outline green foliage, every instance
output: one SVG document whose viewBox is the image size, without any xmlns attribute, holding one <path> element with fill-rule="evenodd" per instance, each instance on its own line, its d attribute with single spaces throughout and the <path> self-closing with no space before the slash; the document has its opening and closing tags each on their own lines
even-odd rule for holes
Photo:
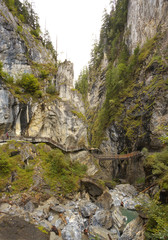
<svg viewBox="0 0 168 240">
<path fill-rule="evenodd" d="M 120 52 L 122 52 L 121 57 L 122 58 L 126 60 L 128 52 L 124 51 L 122 39 L 127 18 L 128 0 L 118 0 L 116 6 L 116 10 L 111 12 L 109 15 L 106 10 L 104 13 L 103 20 L 103 21 L 100 34 L 100 38 L 99 43 L 97 42 L 94 43 L 93 48 L 91 52 L 91 56 L 90 67 L 96 69 L 98 68 L 100 64 L 103 57 L 104 50 L 107 54 L 109 61 L 114 61 L 120 54 Z"/>
<path fill-rule="evenodd" d="M 75 88 L 81 93 L 84 100 L 86 100 L 88 92 L 88 79 L 89 75 L 88 75 L 89 73 L 87 67 L 85 67 L 81 72 L 80 74 L 77 82 L 75 82 Z"/>
<path fill-rule="evenodd" d="M 10 76 L 10 75 L 3 71 L 3 64 L 0 60 L 0 78 L 5 82 L 11 84 L 13 84 L 14 79 L 12 79 L 14 78 Z"/>
<path fill-rule="evenodd" d="M 0 172 L 1 174 L 5 174 L 9 173 L 11 166 L 9 160 L 8 162 L 8 158 L 7 160 L 5 155 L 4 157 L 5 154 L 2 154 L 0 158 Z"/>
<path fill-rule="evenodd" d="M 61 151 L 57 149 L 58 150 L 53 150 L 48 154 L 46 156 L 43 163 L 43 167 L 45 172 L 45 178 L 49 185 L 51 186 L 52 190 L 59 191 L 63 194 L 69 193 L 78 189 L 78 184 L 80 176 L 81 177 L 85 174 L 87 169 L 86 166 L 79 164 L 81 163 L 75 162 L 71 162 Z"/>
<path fill-rule="evenodd" d="M 168 190 L 168 147 L 166 147 L 162 152 L 158 153 L 150 154 L 146 157 L 145 166 L 149 168 L 149 167 L 152 168 L 152 174 L 157 177 L 157 181 L 160 185 L 162 189 L 163 188 Z"/>
<path fill-rule="evenodd" d="M 74 110 L 72 110 L 72 113 L 76 115 L 79 119 L 82 119 L 85 123 L 87 121 L 85 116 L 80 112 L 78 112 Z"/>
<path fill-rule="evenodd" d="M 2 146 L 0 146 L 0 189 L 4 191 L 4 190 L 9 182 L 11 186 L 12 193 L 18 193 L 22 191 L 26 191 L 31 185 L 33 181 L 32 177 L 33 175 L 33 166 L 29 166 L 29 169 L 24 168 L 24 164 L 22 160 L 21 159 L 20 155 L 18 155 L 11 157 L 11 152 L 15 150 L 9 148 L 10 143 L 13 146 L 18 146 L 19 150 L 22 146 L 23 148 L 22 143 L 16 143 L 12 140 L 11 142 Z M 15 173 L 16 177 L 15 176 L 15 181 L 11 182 L 10 178 L 11 180 L 12 173 Z"/>
<path fill-rule="evenodd" d="M 29 24 L 30 27 L 36 31 L 36 35 L 34 36 L 39 36 L 40 31 L 39 30 L 38 16 L 37 15 L 34 11 L 33 7 L 32 9 L 32 4 L 27 1 L 27 0 L 22 3 L 18 0 L 4 0 L 5 3 L 11 12 L 15 15 L 24 23 Z"/>
<path fill-rule="evenodd" d="M 21 79 L 19 80 L 18 80 L 17 84 L 25 90 L 25 92 L 32 94 L 33 94 L 38 90 L 39 90 L 40 85 L 37 78 L 34 78 L 36 77 L 32 74 L 31 74 L 25 73 L 27 74 L 23 74 Z"/>
<path fill-rule="evenodd" d="M 147 214 L 148 220 L 147 222 L 145 235 L 147 240 L 155 240 L 164 239 L 168 239 L 168 213 L 167 215 L 168 209 L 168 205 L 165 205 L 161 204 L 156 200 L 151 200 L 149 201 L 144 203 L 142 207 L 143 211 Z"/>
<path fill-rule="evenodd" d="M 37 29 L 33 29 L 30 31 L 32 35 L 36 37 L 37 39 L 39 37 L 41 32 L 40 27 L 35 28 Z"/>
<path fill-rule="evenodd" d="M 151 52 L 155 45 L 157 38 L 157 34 L 156 36 L 148 40 L 147 41 L 144 45 L 142 49 L 141 48 L 141 52 L 138 58 L 139 62 L 143 62 L 148 56 Z"/>
<path fill-rule="evenodd" d="M 56 93 L 56 89 L 54 84 L 51 84 L 47 87 L 46 92 L 49 94 L 54 95 Z"/>
<path fill-rule="evenodd" d="M 20 33 L 21 33 L 23 29 L 22 28 L 22 27 L 18 25 L 17 28 L 17 32 Z"/>
</svg>

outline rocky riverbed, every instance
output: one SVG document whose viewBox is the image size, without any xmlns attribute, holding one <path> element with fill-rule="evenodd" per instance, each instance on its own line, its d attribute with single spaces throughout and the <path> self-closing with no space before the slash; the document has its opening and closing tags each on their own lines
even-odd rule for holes
<svg viewBox="0 0 168 240">
<path fill-rule="evenodd" d="M 46 239 L 55 240 L 59 239 L 68 240 L 82 240 L 87 239 L 112 240 L 126 240 L 130 239 L 134 240 L 143 239 L 143 225 L 144 223 L 142 218 L 138 216 L 135 210 L 135 206 L 138 202 L 137 198 L 138 194 L 135 188 L 128 184 L 121 184 L 110 190 L 106 189 L 101 196 L 94 201 L 91 201 L 89 194 L 84 192 L 76 194 L 72 200 L 62 199 L 58 199 L 54 197 L 51 197 L 45 201 L 42 201 L 38 203 L 31 197 L 28 194 L 21 198 L 19 194 L 12 196 L 12 198 L 4 196 L 1 200 L 0 209 L 0 240 L 33 240 L 35 239 L 40 240 Z M 128 221 L 129 216 L 132 211 L 133 217 Z"/>
</svg>

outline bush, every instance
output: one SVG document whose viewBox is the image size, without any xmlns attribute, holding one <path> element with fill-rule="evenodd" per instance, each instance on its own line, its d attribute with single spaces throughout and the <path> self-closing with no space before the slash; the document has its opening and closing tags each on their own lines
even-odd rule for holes
<svg viewBox="0 0 168 240">
<path fill-rule="evenodd" d="M 57 190 L 57 186 L 62 194 L 66 194 L 75 190 L 79 187 L 79 178 L 83 176 L 86 172 L 86 166 L 79 164 L 81 163 L 75 162 L 76 163 L 71 162 L 69 158 L 66 157 L 61 151 L 57 149 L 58 150 L 53 150 L 46 156 L 43 168 L 44 168 L 46 177 L 46 180 L 50 186 L 52 190 Z"/>
<path fill-rule="evenodd" d="M 40 35 L 40 31 L 41 33 L 40 28 L 35 28 L 37 29 L 32 29 L 30 33 L 34 36 L 38 38 Z"/>
<path fill-rule="evenodd" d="M 146 225 L 146 231 L 145 233 L 146 239 L 151 240 L 168 239 L 168 214 L 167 216 L 168 209 L 168 205 L 164 205 L 160 204 L 157 200 L 151 200 L 151 201 L 143 203 L 142 208 L 144 213 L 147 214 L 148 220 L 147 224 Z"/>
<path fill-rule="evenodd" d="M 149 157 L 146 158 L 145 165 L 147 167 L 153 168 L 152 169 L 152 174 L 158 178 L 158 181 L 161 187 L 161 188 L 168 189 L 168 147 L 161 152 L 159 153 L 155 153 L 147 156 Z"/>
<path fill-rule="evenodd" d="M 67 170 L 68 168 L 68 164 L 65 160 L 64 155 L 60 150 L 54 150 L 56 151 L 51 151 L 48 156 L 47 162 L 51 165 L 50 166 L 51 175 L 60 174 L 62 174 L 66 168 Z"/>
<path fill-rule="evenodd" d="M 10 165 L 8 160 L 1 158 L 0 159 L 0 173 L 2 174 L 6 174 L 10 172 Z"/>
<path fill-rule="evenodd" d="M 35 93 L 35 97 L 40 98 L 42 98 L 43 94 L 41 90 L 37 90 Z"/>
<path fill-rule="evenodd" d="M 52 95 L 53 94 L 57 93 L 56 92 L 55 86 L 52 84 L 48 86 L 46 90 L 47 93 Z"/>
<path fill-rule="evenodd" d="M 23 74 L 21 79 L 17 82 L 19 86 L 20 86 L 26 91 L 24 92 L 30 93 L 32 93 L 30 94 L 37 92 L 35 91 L 39 90 L 40 85 L 37 78 L 32 74 L 31 74 L 25 73 L 27 74 Z"/>
</svg>

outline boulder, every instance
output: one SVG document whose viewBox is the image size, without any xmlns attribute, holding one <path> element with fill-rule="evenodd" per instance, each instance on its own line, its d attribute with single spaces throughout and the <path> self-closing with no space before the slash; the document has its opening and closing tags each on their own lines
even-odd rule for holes
<svg viewBox="0 0 168 240">
<path fill-rule="evenodd" d="M 110 229 L 111 228 L 113 223 L 112 216 L 111 212 L 106 210 L 102 210 L 104 209 L 96 211 L 95 215 L 92 217 L 91 224 L 94 226 L 100 226 L 106 229 Z"/>
<path fill-rule="evenodd" d="M 127 218 L 124 216 L 123 216 L 118 207 L 116 207 L 113 209 L 112 216 L 113 222 L 113 226 L 120 232 L 122 232 L 124 229 L 126 225 Z"/>
<path fill-rule="evenodd" d="M 31 202 L 33 201 L 30 201 L 26 203 L 24 207 L 24 210 L 29 212 L 33 212 L 35 208 L 35 205 Z"/>
<path fill-rule="evenodd" d="M 114 232 L 109 231 L 103 228 L 95 226 L 91 226 L 89 229 L 89 239 L 107 240 L 110 239 L 110 236 L 112 240 L 118 240 L 119 238 L 118 234 L 116 234 L 118 233 L 114 231 Z"/>
<path fill-rule="evenodd" d="M 65 211 L 65 210 L 62 206 L 58 205 L 60 206 L 50 206 L 50 210 L 51 210 L 57 213 L 64 213 Z"/>
<path fill-rule="evenodd" d="M 130 239 L 135 240 L 142 240 L 144 239 L 144 235 L 143 220 L 139 217 L 129 223 L 127 225 L 125 228 L 121 237 L 120 240 L 126 240 Z"/>
<path fill-rule="evenodd" d="M 96 204 L 102 208 L 107 209 L 111 209 L 112 205 L 112 198 L 111 194 L 107 191 L 105 191 L 101 196 L 97 198 Z"/>
<path fill-rule="evenodd" d="M 114 189 L 109 191 L 109 192 L 111 195 L 112 201 L 112 205 L 117 206 L 122 206 L 128 209 L 134 210 L 136 205 L 137 205 L 137 200 L 134 198 L 137 196 L 137 192 L 135 188 L 132 185 L 128 184 L 119 184 L 121 185 L 117 185 Z"/>
<path fill-rule="evenodd" d="M 8 213 L 10 211 L 11 207 L 11 205 L 7 203 L 2 203 L 0 206 L 0 212 L 3 213 Z"/>
<path fill-rule="evenodd" d="M 97 208 L 99 208 L 93 203 L 89 202 L 85 202 L 81 204 L 80 209 L 82 216 L 86 218 L 91 216 L 95 213 Z"/>
<path fill-rule="evenodd" d="M 81 232 L 81 228 L 74 222 L 72 222 L 65 226 L 61 233 L 62 235 L 63 240 L 81 240 L 82 238 Z"/>
<path fill-rule="evenodd" d="M 57 235 L 53 232 L 51 232 L 50 235 L 50 239 L 48 240 L 62 240 L 62 237 L 61 237 Z"/>
<path fill-rule="evenodd" d="M 101 195 L 102 195 L 104 190 L 103 186 L 100 186 L 100 184 L 97 184 L 94 180 L 86 178 L 83 178 L 81 181 L 81 185 L 85 187 L 87 193 L 88 192 L 92 197 L 96 198 Z"/>
</svg>

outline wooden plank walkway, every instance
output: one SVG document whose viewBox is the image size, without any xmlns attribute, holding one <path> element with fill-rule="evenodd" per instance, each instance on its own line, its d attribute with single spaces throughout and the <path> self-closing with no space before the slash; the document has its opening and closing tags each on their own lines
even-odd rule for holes
<svg viewBox="0 0 168 240">
<path fill-rule="evenodd" d="M 88 150 L 84 147 L 75 147 L 77 148 L 67 147 L 67 148 L 61 144 L 49 138 L 43 137 L 39 137 L 23 136 L 9 136 L 8 140 L 6 137 L 0 139 L 0 143 L 8 142 L 12 140 L 19 141 L 27 141 L 33 143 L 45 143 L 51 145 L 53 147 L 59 148 L 61 150 L 68 153 L 81 151 L 84 150 Z"/>
<path fill-rule="evenodd" d="M 88 149 L 85 147 L 78 147 L 74 148 L 70 147 L 66 147 L 59 143 L 55 141 L 50 138 L 42 137 L 21 136 L 9 136 L 8 140 L 5 135 L 5 137 L 4 138 L 0 138 L 0 143 L 8 142 L 12 140 L 19 141 L 27 141 L 33 143 L 45 143 L 57 148 L 63 151 L 68 153 L 77 152 L 84 150 L 89 151 L 94 149 Z M 119 160 L 124 160 L 136 157 L 138 157 L 142 156 L 142 153 L 137 151 L 138 152 L 133 152 L 126 154 L 110 154 L 112 155 L 94 154 L 93 152 L 93 156 L 98 159 L 102 161 L 109 160 L 116 160 L 121 159 Z"/>
<path fill-rule="evenodd" d="M 142 153 L 137 151 L 138 152 L 133 152 L 126 154 L 114 154 L 108 155 L 98 154 L 94 154 L 95 157 L 100 160 L 115 160 L 117 159 L 124 160 L 136 157 L 138 157 L 142 156 Z"/>
</svg>

